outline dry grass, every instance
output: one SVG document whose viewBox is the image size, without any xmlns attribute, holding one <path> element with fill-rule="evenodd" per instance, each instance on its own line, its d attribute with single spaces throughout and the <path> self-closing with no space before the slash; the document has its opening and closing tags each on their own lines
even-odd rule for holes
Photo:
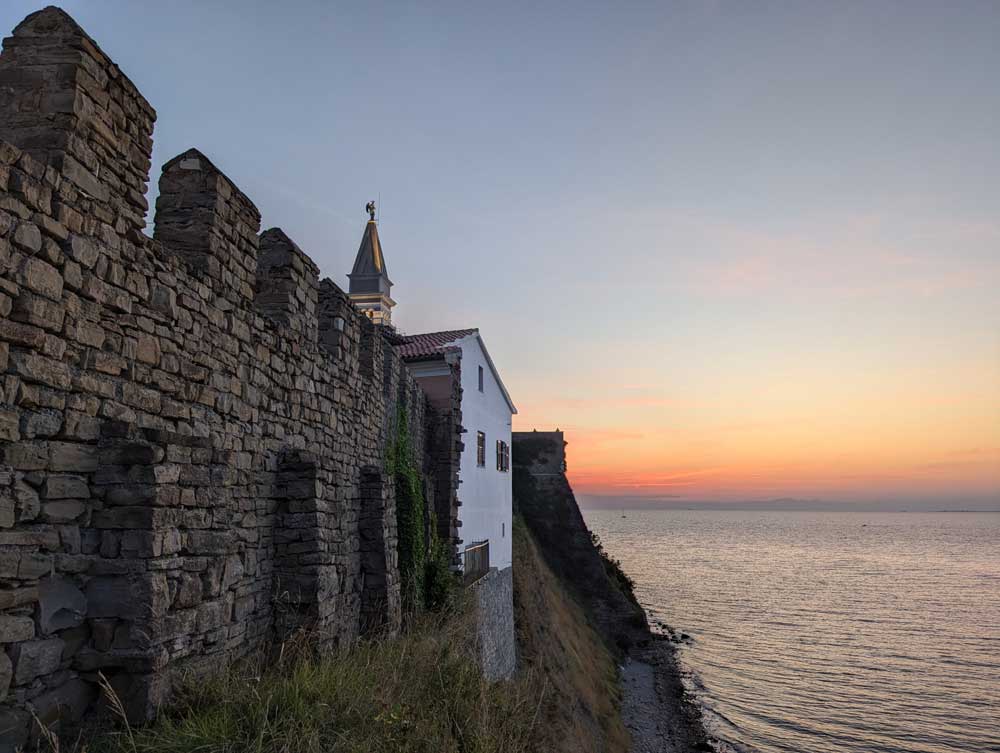
<svg viewBox="0 0 1000 753">
<path fill-rule="evenodd" d="M 626 753 L 630 741 L 619 714 L 620 692 L 614 660 L 578 605 L 546 565 L 522 520 L 514 519 L 515 606 L 521 673 L 514 682 L 485 683 L 476 664 L 471 604 L 460 604 L 446 613 L 416 618 L 401 637 L 360 643 L 325 655 L 314 652 L 306 639 L 285 645 L 278 660 L 267 664 L 245 660 L 214 676 L 191 679 L 155 723 L 139 728 L 130 727 L 109 683 L 101 683 L 112 711 L 119 709 L 120 727 L 88 741 L 85 750 L 89 753 L 544 753 L 556 751 Z M 58 740 L 48 739 L 49 748 L 58 751 Z"/>
<path fill-rule="evenodd" d="M 153 724 L 136 730 L 125 727 L 90 744 L 92 753 L 244 753 L 347 753 L 410 752 L 517 753 L 530 750 L 543 689 L 529 676 L 513 682 L 486 684 L 474 660 L 468 607 L 455 614 L 421 618 L 400 638 L 360 643 L 322 658 L 303 650 L 286 651 L 280 663 L 263 671 L 251 663 L 240 664 L 227 673 L 188 684 L 176 703 Z"/>
<path fill-rule="evenodd" d="M 591 627 L 584 613 L 544 562 L 535 542 L 523 521 L 517 517 L 513 529 L 515 606 L 519 655 L 523 663 L 546 679 L 547 692 L 541 710 L 542 724 L 538 726 L 532 748 L 538 751 L 593 752 L 624 753 L 629 750 L 629 737 L 619 714 L 620 690 L 615 662 L 599 636 Z"/>
</svg>

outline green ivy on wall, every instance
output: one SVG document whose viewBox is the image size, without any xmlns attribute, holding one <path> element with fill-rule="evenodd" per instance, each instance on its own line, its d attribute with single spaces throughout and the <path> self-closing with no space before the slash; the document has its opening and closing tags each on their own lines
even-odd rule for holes
<svg viewBox="0 0 1000 753">
<path fill-rule="evenodd" d="M 401 406 L 398 413 L 395 439 L 387 453 L 388 471 L 395 483 L 398 545 L 398 559 L 404 608 L 411 611 L 424 603 L 424 564 L 427 558 L 425 535 L 425 504 L 421 474 L 415 463 L 406 410 Z"/>
<path fill-rule="evenodd" d="M 395 484 L 398 545 L 398 564 L 400 573 L 403 604 L 406 610 L 412 612 L 422 608 L 437 611 L 448 604 L 457 586 L 457 580 L 451 569 L 451 547 L 439 538 L 433 512 L 426 504 L 422 474 L 415 462 L 406 409 L 401 406 L 397 418 L 395 440 L 389 448 L 386 458 L 388 471 Z"/>
</svg>

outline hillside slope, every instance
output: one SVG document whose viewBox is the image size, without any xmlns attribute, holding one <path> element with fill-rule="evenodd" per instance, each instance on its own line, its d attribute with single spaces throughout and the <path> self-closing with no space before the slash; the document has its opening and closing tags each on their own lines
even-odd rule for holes
<svg viewBox="0 0 1000 753">
<path fill-rule="evenodd" d="M 566 696 L 564 713 L 574 725 L 590 717 L 600 720 L 607 747 L 586 748 L 592 750 L 617 750 L 618 738 L 614 733 L 623 726 L 630 734 L 633 753 L 691 753 L 710 750 L 698 708 L 687 698 L 673 646 L 663 636 L 651 634 L 644 611 L 634 596 L 631 578 L 606 553 L 587 527 L 567 478 L 563 434 L 558 432 L 515 432 L 513 444 L 514 500 L 528 546 L 525 565 L 520 567 L 525 601 L 549 599 L 548 610 L 560 609 L 559 622 L 570 624 L 577 635 L 599 635 L 609 659 L 623 664 L 609 685 L 604 663 L 597 658 L 588 660 L 581 677 L 553 674 L 553 681 Z M 543 605 L 522 616 L 522 631 L 543 630 L 538 639 L 548 655 L 568 654 L 575 658 L 572 644 L 562 635 L 553 637 L 544 630 L 547 623 Z M 530 564 L 532 557 L 542 560 L 538 569 L 552 577 L 544 586 L 532 586 Z M 592 626 L 590 632 L 574 622 L 582 618 Z M 591 657 L 603 655 L 588 646 Z M 613 700 L 613 712 L 605 703 Z M 532 636 L 518 637 L 527 643 Z M 592 696 L 604 692 L 604 699 Z"/>
<path fill-rule="evenodd" d="M 545 563 L 531 534 L 521 519 L 515 517 L 513 533 L 515 619 L 519 652 L 524 670 L 543 682 L 544 689 L 539 722 L 535 727 L 532 747 L 536 750 L 593 753 L 624 753 L 629 750 L 629 737 L 619 713 L 620 692 L 615 661 L 577 603 L 568 595 L 559 579 Z"/>
</svg>

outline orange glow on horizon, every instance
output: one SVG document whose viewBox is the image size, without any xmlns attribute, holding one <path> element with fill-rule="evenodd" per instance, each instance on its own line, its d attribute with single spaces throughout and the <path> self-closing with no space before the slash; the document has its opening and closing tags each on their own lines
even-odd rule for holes
<svg viewBox="0 0 1000 753">
<path fill-rule="evenodd" d="M 626 387 L 604 399 L 595 389 L 592 397 L 557 397 L 523 401 L 516 430 L 563 428 L 568 444 L 568 476 L 576 492 L 589 495 L 658 497 L 691 500 L 753 500 L 789 497 L 838 501 L 920 498 L 995 499 L 1000 508 L 1000 384 L 997 371 L 975 363 L 952 369 L 936 371 L 934 380 L 918 379 L 911 373 L 892 386 L 898 375 L 889 370 L 842 378 L 809 374 L 763 383 L 752 379 L 714 391 L 715 401 L 706 400 L 700 390 L 690 396 L 658 394 L 653 387 Z"/>
</svg>

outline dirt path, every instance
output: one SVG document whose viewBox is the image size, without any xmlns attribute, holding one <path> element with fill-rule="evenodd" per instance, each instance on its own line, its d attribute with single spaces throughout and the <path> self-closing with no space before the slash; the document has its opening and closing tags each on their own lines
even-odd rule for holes
<svg viewBox="0 0 1000 753">
<path fill-rule="evenodd" d="M 672 646 L 664 641 L 652 641 L 648 646 L 634 650 L 622 668 L 621 677 L 623 691 L 622 710 L 623 719 L 632 737 L 632 753 L 697 753 L 711 751 L 703 730 L 698 712 L 684 696 L 683 687 Z"/>
</svg>

